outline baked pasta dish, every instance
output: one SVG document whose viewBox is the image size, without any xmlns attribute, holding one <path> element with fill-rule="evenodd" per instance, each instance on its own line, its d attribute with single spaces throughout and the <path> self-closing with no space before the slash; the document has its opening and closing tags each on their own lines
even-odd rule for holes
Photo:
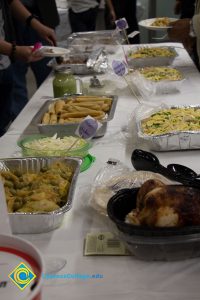
<svg viewBox="0 0 200 300">
<path fill-rule="evenodd" d="M 8 210 L 9 213 L 20 212 L 27 213 L 40 212 L 38 213 L 55 211 L 56 210 L 63 206 L 66 202 L 67 197 L 73 172 L 71 167 L 67 166 L 61 162 L 54 162 L 50 167 L 46 168 L 42 168 L 39 173 L 25 173 L 5 171 L 1 171 L 0 175 L 2 180 L 4 184 L 5 191 Z"/>
<path fill-rule="evenodd" d="M 174 50 L 166 47 L 150 47 L 152 48 L 146 47 L 142 47 L 137 50 L 138 51 L 133 51 L 129 53 L 129 57 L 132 58 L 140 58 L 157 57 L 174 57 L 175 55 L 175 54 Z"/>
<path fill-rule="evenodd" d="M 136 202 L 136 208 L 127 214 L 125 221 L 130 224 L 137 225 L 141 225 L 151 227 L 178 227 L 190 225 L 200 225 L 200 195 L 199 190 L 191 187 L 187 187 L 180 185 L 166 185 L 158 180 L 151 179 L 145 182 L 141 187 L 138 192 Z"/>
<path fill-rule="evenodd" d="M 199 131 L 200 129 L 200 109 L 198 108 L 188 107 L 190 108 L 178 108 L 164 109 L 157 112 L 153 114 L 149 117 L 141 121 L 142 132 L 147 135 L 159 135 L 176 132 L 179 131 Z"/>
<path fill-rule="evenodd" d="M 177 69 L 168 67 L 147 67 L 139 70 L 140 74 L 141 74 L 147 79 L 153 81 L 160 81 L 164 80 L 175 81 L 182 80 L 183 78 L 182 74 Z"/>
<path fill-rule="evenodd" d="M 170 19 L 167 17 L 162 17 L 160 18 L 156 18 L 154 22 L 151 23 L 151 26 L 161 27 L 165 27 L 169 26 L 170 22 Z"/>
</svg>

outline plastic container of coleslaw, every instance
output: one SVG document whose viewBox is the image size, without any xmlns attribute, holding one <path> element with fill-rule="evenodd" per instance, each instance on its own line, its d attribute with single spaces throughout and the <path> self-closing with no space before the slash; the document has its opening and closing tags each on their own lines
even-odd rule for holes
<svg viewBox="0 0 200 300">
<path fill-rule="evenodd" d="M 81 157 L 85 157 L 88 153 L 89 149 L 90 149 L 92 144 L 84 139 L 72 136 L 66 136 L 62 138 L 59 138 L 55 135 L 50 137 L 43 135 L 38 134 L 36 135 L 32 135 L 18 141 L 18 145 L 21 147 L 23 156 L 60 156 Z"/>
</svg>

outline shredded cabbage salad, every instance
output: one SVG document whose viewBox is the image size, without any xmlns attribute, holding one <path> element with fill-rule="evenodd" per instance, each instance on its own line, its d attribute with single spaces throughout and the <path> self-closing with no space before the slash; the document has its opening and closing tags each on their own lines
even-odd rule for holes
<svg viewBox="0 0 200 300">
<path fill-rule="evenodd" d="M 26 142 L 22 145 L 25 147 L 30 148 L 34 150 L 65 150 L 70 149 L 70 151 L 79 149 L 86 145 L 87 142 L 84 139 L 76 137 L 70 136 L 65 137 L 61 138 L 57 137 L 57 134 L 53 135 L 55 136 L 50 137 L 46 137 L 38 139 L 33 140 L 28 142 Z"/>
</svg>

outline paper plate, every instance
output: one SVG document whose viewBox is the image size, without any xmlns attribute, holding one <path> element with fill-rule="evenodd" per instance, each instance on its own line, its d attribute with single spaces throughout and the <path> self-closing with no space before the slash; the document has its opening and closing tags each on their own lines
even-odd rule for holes
<svg viewBox="0 0 200 300">
<path fill-rule="evenodd" d="M 30 243 L 20 238 L 13 236 L 4 235 L 0 235 L 0 263 L 1 267 L 0 280 L 0 300 L 13 300 L 17 299 L 26 300 L 41 300 L 41 294 L 42 274 L 44 266 L 42 258 L 40 254 L 36 248 Z"/>
<path fill-rule="evenodd" d="M 36 51 L 42 53 L 43 56 L 48 57 L 57 57 L 62 56 L 68 54 L 69 54 L 70 51 L 67 49 L 59 47 L 47 46 L 43 46 L 38 50 Z"/>
<path fill-rule="evenodd" d="M 152 23 L 158 19 L 163 19 L 161 18 L 150 18 L 152 19 L 141 20 L 138 24 L 143 27 L 150 30 L 165 30 L 169 28 L 171 28 L 171 26 L 152 26 Z M 173 22 L 178 20 L 175 18 L 169 18 L 170 22 Z"/>
</svg>

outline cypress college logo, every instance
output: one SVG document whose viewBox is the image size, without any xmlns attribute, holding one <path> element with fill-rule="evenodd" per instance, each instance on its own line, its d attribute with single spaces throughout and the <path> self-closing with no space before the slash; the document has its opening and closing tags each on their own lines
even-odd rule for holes
<svg viewBox="0 0 200 300">
<path fill-rule="evenodd" d="M 36 277 L 36 275 L 27 267 L 25 263 L 21 262 L 8 276 L 12 281 L 19 289 L 23 291 Z"/>
</svg>

